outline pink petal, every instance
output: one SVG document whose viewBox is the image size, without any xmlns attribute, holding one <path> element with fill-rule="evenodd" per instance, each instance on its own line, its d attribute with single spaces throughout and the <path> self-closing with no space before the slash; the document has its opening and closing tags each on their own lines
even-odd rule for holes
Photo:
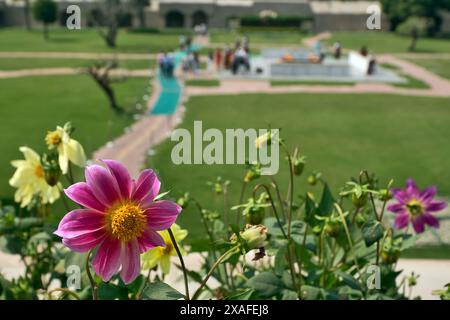
<svg viewBox="0 0 450 320">
<path fill-rule="evenodd" d="M 391 193 L 392 193 L 394 198 L 397 199 L 400 203 L 404 203 L 403 204 L 408 202 L 410 198 L 405 192 L 404 190 L 398 188 L 395 188 L 391 189 Z"/>
<path fill-rule="evenodd" d="M 181 207 L 174 202 L 166 200 L 162 200 L 152 203 L 151 206 L 145 211 L 148 220 L 147 225 L 152 229 L 157 231 L 164 230 L 168 229 L 176 220 L 178 215 L 181 211 Z"/>
<path fill-rule="evenodd" d="M 153 248 L 160 246 L 162 247 L 166 247 L 166 245 L 162 237 L 155 231 L 148 229 L 142 234 L 142 236 L 138 238 L 139 248 L 140 253 L 143 253 Z"/>
<path fill-rule="evenodd" d="M 415 183 L 413 179 L 409 178 L 407 181 L 406 186 L 406 191 L 409 195 L 413 195 L 413 196 L 417 197 L 420 195 L 420 191 Z"/>
<path fill-rule="evenodd" d="M 107 234 L 104 229 L 100 229 L 95 231 L 91 233 L 85 234 L 72 238 L 63 238 L 62 243 L 67 247 L 73 251 L 78 252 L 85 252 L 95 247 L 102 242 L 105 238 Z"/>
<path fill-rule="evenodd" d="M 118 272 L 120 265 L 121 261 L 122 243 L 118 240 L 109 237 L 103 241 L 98 250 L 92 262 L 92 265 L 96 273 L 106 282 L 110 280 L 112 276 Z"/>
<path fill-rule="evenodd" d="M 422 191 L 420 195 L 420 199 L 424 202 L 428 202 L 432 200 L 435 196 L 437 192 L 437 188 L 435 187 L 427 187 Z"/>
<path fill-rule="evenodd" d="M 58 228 L 54 233 L 59 236 L 65 238 L 72 238 L 91 233 L 105 227 L 105 215 L 97 211 L 92 210 L 88 209 L 76 209 L 66 214 L 60 222 Z"/>
<path fill-rule="evenodd" d="M 388 210 L 395 213 L 400 213 L 405 211 L 405 205 L 401 203 L 395 203 L 397 204 L 392 204 L 387 206 L 387 210 Z"/>
<path fill-rule="evenodd" d="M 424 215 L 423 213 L 423 217 L 425 224 L 427 224 L 432 227 L 437 228 L 439 227 L 439 220 L 434 216 L 430 214 L 425 213 Z"/>
<path fill-rule="evenodd" d="M 113 160 L 102 160 L 107 166 L 112 175 L 116 179 L 122 198 L 125 199 L 129 199 L 131 195 L 133 183 L 131 178 L 126 168 L 120 162 Z"/>
<path fill-rule="evenodd" d="M 426 211 L 430 212 L 434 212 L 443 210 L 448 205 L 444 202 L 438 201 L 434 201 L 436 202 L 432 202 L 426 205 Z"/>
<path fill-rule="evenodd" d="M 412 220 L 413 227 L 416 233 L 423 233 L 425 229 L 425 222 L 423 218 L 423 215 L 419 215 L 421 216 L 418 216 Z"/>
<path fill-rule="evenodd" d="M 103 212 L 105 210 L 105 206 L 98 201 L 89 187 L 85 182 L 80 182 L 72 185 L 68 188 L 64 190 L 65 194 L 72 200 L 77 203 L 85 207 L 99 211 Z"/>
<path fill-rule="evenodd" d="M 139 202 L 144 209 L 149 206 L 159 192 L 160 188 L 160 182 L 155 173 L 151 169 L 147 169 L 142 171 L 135 183 L 135 188 L 132 196 L 133 200 Z"/>
<path fill-rule="evenodd" d="M 101 166 L 97 165 L 92 165 L 85 168 L 86 181 L 95 196 L 101 203 L 107 207 L 114 205 L 114 203 L 120 200 L 119 188 L 116 180 L 107 169 Z"/>
<path fill-rule="evenodd" d="M 409 219 L 409 215 L 407 214 L 397 214 L 395 218 L 394 224 L 395 228 L 400 229 L 404 228 L 408 225 Z"/>
<path fill-rule="evenodd" d="M 133 282 L 140 273 L 140 254 L 138 241 L 134 240 L 122 245 L 126 246 L 122 252 L 121 260 L 122 268 L 120 275 L 125 284 L 129 284 L 129 283 Z"/>
</svg>

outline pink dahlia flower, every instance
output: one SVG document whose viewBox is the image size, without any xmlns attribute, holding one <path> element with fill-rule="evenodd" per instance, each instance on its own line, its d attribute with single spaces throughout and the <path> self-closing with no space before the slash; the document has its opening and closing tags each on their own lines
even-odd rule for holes
<svg viewBox="0 0 450 320">
<path fill-rule="evenodd" d="M 72 250 L 78 252 L 85 252 L 95 247 L 98 248 L 92 263 L 94 270 L 105 281 L 109 281 L 113 275 L 120 271 L 120 276 L 126 284 L 131 283 L 140 273 L 140 254 L 158 246 L 166 247 L 165 242 L 157 231 L 166 230 L 174 223 L 182 208 L 175 203 L 167 200 L 154 201 L 160 189 L 160 182 L 154 172 L 148 169 L 141 172 L 137 180 L 132 180 L 126 168 L 119 162 L 112 160 L 103 160 L 105 166 L 93 165 L 86 167 L 85 172 L 86 182 L 76 183 L 65 190 L 66 196 L 86 208 L 74 210 L 65 215 L 61 221 L 55 234 L 63 238 L 62 243 Z"/>
<path fill-rule="evenodd" d="M 435 228 L 439 228 L 439 220 L 431 214 L 441 210 L 446 207 L 446 203 L 441 201 L 433 201 L 437 191 L 436 187 L 430 187 L 426 188 L 422 191 L 420 191 L 412 179 L 408 179 L 406 185 L 406 189 L 392 189 L 391 191 L 397 203 L 389 205 L 387 209 L 396 214 L 394 225 L 398 230 L 406 227 L 411 222 L 416 233 L 422 233 L 425 229 L 425 224 Z"/>
</svg>

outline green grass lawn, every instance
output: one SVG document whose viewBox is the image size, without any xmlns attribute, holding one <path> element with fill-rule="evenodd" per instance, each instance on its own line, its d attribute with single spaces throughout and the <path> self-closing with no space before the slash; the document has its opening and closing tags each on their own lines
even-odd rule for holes
<svg viewBox="0 0 450 320">
<path fill-rule="evenodd" d="M 209 87 L 215 87 L 220 86 L 220 81 L 216 79 L 193 79 L 189 80 L 186 80 L 185 83 L 186 86 L 190 86 Z"/>
<path fill-rule="evenodd" d="M 80 68 L 87 67 L 95 63 L 95 60 L 77 59 L 65 59 L 43 58 L 35 58 L 31 59 L 19 58 L 0 58 L 0 70 L 12 70 L 27 69 L 48 68 L 69 67 L 76 68 Z M 133 69 L 141 69 L 154 68 L 156 64 L 156 61 L 152 59 L 153 60 L 119 60 L 118 63 L 120 68 Z"/>
<path fill-rule="evenodd" d="M 377 173 L 381 183 L 387 183 L 388 179 L 394 178 L 396 186 L 402 186 L 407 178 L 412 177 L 422 186 L 437 185 L 441 195 L 450 195 L 450 170 L 448 163 L 450 148 L 448 143 L 450 111 L 448 99 L 369 94 L 353 95 L 319 94 L 250 94 L 229 96 L 192 97 L 187 104 L 187 110 L 182 127 L 192 130 L 194 120 L 203 120 L 203 129 L 210 128 L 266 128 L 270 125 L 274 128 L 282 128 L 281 136 L 292 149 L 297 144 L 308 159 L 305 175 L 296 180 L 297 195 L 309 190 L 318 193 L 321 187 L 307 187 L 305 181 L 308 174 L 315 170 L 321 171 L 335 192 L 351 177 L 357 176 L 361 168 Z M 170 156 L 174 142 L 167 141 L 156 148 L 156 155 L 149 159 L 148 164 L 159 172 L 165 190 L 171 190 L 171 196 L 175 197 L 187 191 L 203 203 L 208 208 L 222 209 L 223 199 L 212 192 L 205 182 L 214 180 L 217 175 L 232 181 L 230 187 L 231 205 L 236 204 L 245 167 L 236 165 L 173 165 Z M 193 239 L 201 234 L 197 211 L 189 207 L 180 217 L 180 223 L 191 230 Z M 282 155 L 279 182 L 286 189 L 288 179 L 284 159 Z"/>
<path fill-rule="evenodd" d="M 355 82 L 337 81 L 312 81 L 292 80 L 274 80 L 270 81 L 270 86 L 276 86 L 297 85 L 311 85 L 330 86 L 351 86 L 355 85 Z"/>
<path fill-rule="evenodd" d="M 249 37 L 250 41 L 250 46 L 252 43 L 259 44 L 266 44 L 281 45 L 286 44 L 301 45 L 302 40 L 305 36 L 305 34 L 299 32 L 291 31 L 255 31 L 243 33 L 241 32 L 232 32 L 224 30 L 212 30 L 210 33 L 210 41 L 213 43 L 217 43 L 234 45 L 235 41 L 242 38 L 245 34 Z"/>
<path fill-rule="evenodd" d="M 365 32 L 334 32 L 331 39 L 324 41 L 331 45 L 338 40 L 342 44 L 343 48 L 349 49 L 359 50 L 363 45 L 367 46 L 370 52 L 379 53 L 403 53 L 408 52 L 408 47 L 410 43 L 410 38 L 386 32 L 374 32 L 369 31 Z M 417 52 L 438 53 L 446 53 L 450 52 L 450 41 L 447 39 L 420 38 L 417 43 Z"/>
<path fill-rule="evenodd" d="M 52 28 L 50 31 L 50 38 L 47 42 L 43 37 L 41 30 L 36 28 L 30 32 L 20 28 L 0 28 L 0 51 L 49 51 L 56 52 L 60 51 L 69 52 L 121 52 L 152 53 L 159 52 L 163 50 L 172 50 L 178 47 L 178 43 L 179 35 L 175 33 L 144 33 L 120 31 L 117 38 L 117 48 L 108 48 L 105 43 L 96 30 L 91 28 L 86 28 L 79 30 L 70 30 L 63 28 Z"/>
<path fill-rule="evenodd" d="M 440 76 L 445 78 L 450 79 L 450 60 L 448 59 L 410 59 L 410 61 L 414 63 L 427 69 L 427 70 L 432 72 Z"/>
<path fill-rule="evenodd" d="M 123 129 L 132 122 L 131 118 L 119 117 L 109 109 L 105 95 L 88 76 L 82 75 L 75 76 L 63 76 L 41 77 L 17 78 L 0 80 L 0 99 L 1 103 L 0 114 L 2 121 L 0 132 L 2 139 L 0 158 L 0 199 L 11 198 L 15 190 L 7 184 L 15 169 L 9 164 L 11 160 L 22 158 L 22 154 L 18 150 L 19 146 L 26 145 L 41 153 L 46 149 L 44 138 L 48 130 L 53 130 L 57 125 L 61 125 L 70 120 L 75 128 L 74 137 L 82 143 L 88 155 L 114 137 L 123 133 Z M 133 105 L 143 97 L 149 80 L 141 78 L 131 78 L 126 81 L 115 84 L 117 94 L 119 101 L 124 107 Z"/>
</svg>

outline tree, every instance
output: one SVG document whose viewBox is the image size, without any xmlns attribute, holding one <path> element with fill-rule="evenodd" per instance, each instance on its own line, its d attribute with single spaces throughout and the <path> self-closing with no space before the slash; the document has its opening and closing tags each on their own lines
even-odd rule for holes
<svg viewBox="0 0 450 320">
<path fill-rule="evenodd" d="M 97 28 L 100 35 L 104 40 L 107 46 L 112 48 L 116 47 L 116 41 L 118 30 L 119 24 L 120 4 L 120 0 L 106 0 L 105 3 L 106 10 L 106 14 L 104 14 L 100 11 L 95 11 L 95 14 L 92 14 L 91 17 L 94 24 Z"/>
<path fill-rule="evenodd" d="M 142 28 L 144 28 L 146 27 L 145 18 L 145 12 L 144 10 L 147 5 L 148 7 L 149 1 L 150 0 L 132 0 L 132 3 L 136 10 L 139 22 L 139 26 Z"/>
<path fill-rule="evenodd" d="M 113 82 L 124 80 L 124 78 L 119 76 L 115 77 L 111 72 L 118 66 L 116 61 L 101 61 L 89 67 L 86 71 L 105 93 L 108 99 L 109 104 L 112 109 L 118 114 L 123 114 L 124 110 L 118 103 L 116 99 L 114 90 L 112 86 Z"/>
<path fill-rule="evenodd" d="M 433 22 L 427 31 L 427 35 L 433 35 L 440 30 L 441 22 L 440 11 L 450 9 L 450 0 L 380 0 L 383 7 L 383 11 L 387 14 L 390 22 L 390 27 L 392 31 L 396 30 L 398 26 L 409 18 L 413 16 L 432 19 Z"/>
<path fill-rule="evenodd" d="M 37 0 L 33 5 L 33 14 L 35 19 L 43 23 L 44 38 L 47 39 L 49 38 L 48 33 L 48 24 L 53 23 L 57 20 L 57 7 L 56 3 L 52 0 Z"/>
</svg>

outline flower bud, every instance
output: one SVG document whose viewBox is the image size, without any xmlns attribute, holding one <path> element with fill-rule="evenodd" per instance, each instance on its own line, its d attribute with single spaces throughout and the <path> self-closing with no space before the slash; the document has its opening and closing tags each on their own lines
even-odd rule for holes
<svg viewBox="0 0 450 320">
<path fill-rule="evenodd" d="M 392 199 L 392 194 L 390 190 L 388 189 L 383 189 L 379 191 L 379 195 L 378 195 L 380 200 L 383 201 L 390 201 L 388 200 Z"/>
<path fill-rule="evenodd" d="M 261 248 L 265 245 L 267 238 L 267 232 L 268 232 L 267 228 L 263 225 L 247 225 L 245 229 L 241 234 L 241 238 L 245 241 L 246 246 L 248 250 Z"/>
<path fill-rule="evenodd" d="M 368 198 L 368 194 L 367 193 L 363 193 L 358 197 L 356 193 L 352 193 L 352 202 L 355 207 L 360 208 L 364 207 L 367 203 Z"/>
<path fill-rule="evenodd" d="M 246 216 L 246 222 L 251 225 L 256 225 L 261 224 L 263 220 L 265 215 L 265 211 L 263 207 L 253 207 Z"/>
<path fill-rule="evenodd" d="M 298 157 L 294 159 L 293 164 L 293 169 L 294 173 L 296 176 L 300 176 L 303 173 L 306 161 L 304 156 L 300 157 Z"/>
<path fill-rule="evenodd" d="M 312 185 L 310 186 L 315 186 L 317 183 L 317 179 L 315 175 L 310 175 L 307 180 L 308 184 Z"/>
<path fill-rule="evenodd" d="M 331 237 L 336 237 L 338 236 L 341 229 L 341 224 L 339 221 L 333 220 L 329 220 L 325 225 L 325 232 Z"/>
<path fill-rule="evenodd" d="M 62 173 L 56 156 L 55 154 L 44 154 L 42 158 L 42 168 L 44 172 L 44 177 L 46 181 L 49 186 L 54 186 L 57 184 Z"/>
</svg>

